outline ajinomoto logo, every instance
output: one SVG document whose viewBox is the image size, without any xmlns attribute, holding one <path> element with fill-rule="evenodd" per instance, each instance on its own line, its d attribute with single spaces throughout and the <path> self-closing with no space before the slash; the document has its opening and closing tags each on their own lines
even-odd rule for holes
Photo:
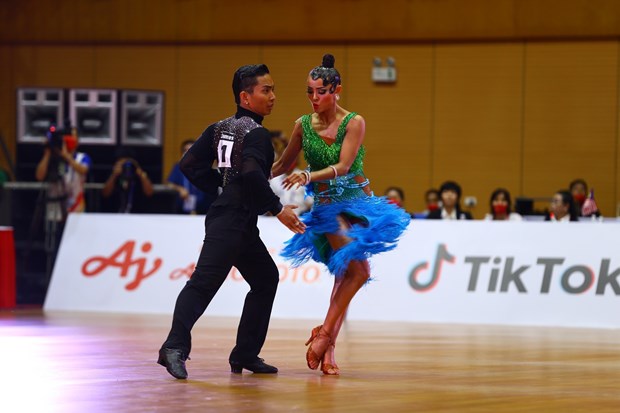
<svg viewBox="0 0 620 413">
<path fill-rule="evenodd" d="M 94 256 L 86 260 L 82 266 L 82 274 L 87 277 L 97 276 L 102 272 L 109 267 L 117 267 L 120 271 L 120 277 L 125 278 L 129 276 L 131 271 L 135 278 L 124 287 L 129 291 L 137 289 L 144 280 L 155 273 L 161 266 L 163 262 L 162 258 L 157 257 L 153 259 L 152 263 L 149 263 L 146 256 L 139 257 L 135 257 L 136 249 L 136 241 L 131 240 L 122 244 L 118 249 L 114 251 L 108 256 Z M 149 242 L 144 242 L 140 248 L 140 252 L 146 255 L 151 251 L 153 245 Z"/>
<path fill-rule="evenodd" d="M 158 273 L 162 268 L 164 261 L 163 257 L 151 256 L 153 245 L 150 241 L 144 242 L 139 245 L 133 239 L 123 243 L 108 255 L 97 255 L 87 258 L 83 263 L 81 269 L 82 275 L 86 277 L 94 277 L 110 269 L 117 269 L 119 277 L 131 279 L 125 286 L 125 290 L 132 291 L 137 290 L 146 279 Z M 319 281 L 321 277 L 321 269 L 317 264 L 307 263 L 297 268 L 293 268 L 284 262 L 276 265 L 278 269 L 280 282 L 307 284 L 313 284 Z M 190 279 L 195 270 L 195 263 L 193 262 L 175 269 L 169 274 L 169 280 Z M 227 276 L 234 281 L 243 281 L 243 277 L 236 268 L 232 267 Z M 275 255 L 277 251 L 270 249 L 270 254 Z"/>
<path fill-rule="evenodd" d="M 485 292 L 489 293 L 506 292 L 513 288 L 520 293 L 534 293 L 547 294 L 555 287 L 568 294 L 580 294 L 588 292 L 595 286 L 594 295 L 603 295 L 608 291 L 620 296 L 620 267 L 612 268 L 611 258 L 601 258 L 597 265 L 589 265 L 585 263 L 571 263 L 566 257 L 537 257 L 534 262 L 524 265 L 516 265 L 519 257 L 513 256 L 505 256 L 478 255 L 464 257 L 462 263 L 468 272 L 459 271 L 459 274 L 468 274 L 467 292 Z M 418 292 L 426 292 L 435 288 L 440 281 L 444 264 L 458 264 L 456 255 L 452 254 L 445 244 L 439 244 L 434 259 L 416 264 L 409 274 L 409 283 L 412 289 Z"/>
</svg>

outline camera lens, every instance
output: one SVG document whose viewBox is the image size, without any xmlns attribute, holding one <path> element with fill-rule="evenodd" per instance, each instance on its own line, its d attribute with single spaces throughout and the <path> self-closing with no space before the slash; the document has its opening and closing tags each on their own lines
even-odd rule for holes
<svg viewBox="0 0 620 413">
<path fill-rule="evenodd" d="M 131 161 L 125 161 L 122 166 L 123 175 L 127 177 L 132 177 L 135 173 L 135 166 L 133 162 Z"/>
</svg>

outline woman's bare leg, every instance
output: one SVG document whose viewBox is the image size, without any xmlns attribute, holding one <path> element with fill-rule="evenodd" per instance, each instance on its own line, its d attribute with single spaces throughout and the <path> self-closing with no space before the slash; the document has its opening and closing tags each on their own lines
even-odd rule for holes
<svg viewBox="0 0 620 413">
<path fill-rule="evenodd" d="M 321 336 L 314 341 L 309 352 L 313 352 L 319 360 L 308 359 L 308 363 L 311 368 L 316 368 L 325 354 L 329 347 L 335 340 L 342 324 L 346 311 L 351 300 L 356 293 L 366 282 L 370 275 L 369 266 L 366 260 L 361 261 L 351 261 L 344 275 L 335 283 L 330 302 L 329 309 L 323 324 L 323 331 L 329 335 L 325 337 Z M 327 238 L 333 250 L 337 250 L 352 240 L 345 235 L 350 226 L 349 222 L 339 216 L 341 231 L 337 234 L 328 234 Z"/>
<path fill-rule="evenodd" d="M 333 330 L 329 332 L 332 339 L 332 344 L 328 347 L 322 360 L 323 366 L 322 368 L 324 373 L 334 375 L 339 374 L 339 368 L 336 362 L 335 355 L 335 345 L 339 332 L 346 317 L 347 310 L 340 316 L 340 317 L 337 321 L 335 326 Z M 334 300 L 335 295 L 342 282 L 342 278 L 335 278 L 334 287 L 331 294 L 330 303 Z"/>
</svg>

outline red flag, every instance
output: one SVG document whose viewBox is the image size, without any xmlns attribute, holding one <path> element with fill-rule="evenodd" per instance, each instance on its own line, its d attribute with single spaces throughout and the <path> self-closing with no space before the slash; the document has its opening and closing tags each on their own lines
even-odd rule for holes
<svg viewBox="0 0 620 413">
<path fill-rule="evenodd" d="M 594 198 L 593 190 L 592 188 L 588 197 L 585 201 L 582 207 L 582 211 L 581 212 L 584 217 L 590 216 L 598 212 L 598 208 Z"/>
</svg>

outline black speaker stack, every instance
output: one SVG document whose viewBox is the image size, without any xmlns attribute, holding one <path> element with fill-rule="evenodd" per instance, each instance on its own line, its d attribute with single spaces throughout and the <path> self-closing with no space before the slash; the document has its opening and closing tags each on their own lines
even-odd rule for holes
<svg viewBox="0 0 620 413">
<path fill-rule="evenodd" d="M 163 91 L 100 89 L 19 88 L 17 92 L 17 129 L 16 178 L 20 181 L 34 181 L 36 166 L 41 158 L 46 140 L 46 133 L 52 125 L 61 129 L 76 128 L 79 139 L 78 151 L 87 153 L 93 162 L 89 178 L 89 182 L 104 182 L 109 175 L 119 153 L 131 154 L 140 164 L 154 183 L 161 183 L 163 160 L 163 131 L 164 95 Z"/>
</svg>

